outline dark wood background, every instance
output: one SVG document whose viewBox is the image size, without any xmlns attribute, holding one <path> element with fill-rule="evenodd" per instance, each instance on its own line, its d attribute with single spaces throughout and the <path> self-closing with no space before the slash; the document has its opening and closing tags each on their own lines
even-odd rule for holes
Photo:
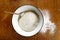
<svg viewBox="0 0 60 40">
<path fill-rule="evenodd" d="M 0 40 L 60 40 L 60 0 L 0 0 Z M 43 35 L 39 33 L 38 33 L 35 35 L 31 37 L 24 37 L 16 33 L 14 29 L 13 28 L 11 20 L 12 22 L 12 15 L 8 13 L 4 13 L 4 11 L 8 11 L 13 12 L 19 7 L 22 5 L 24 5 L 25 4 L 30 4 L 35 6 L 41 9 L 41 10 L 46 9 L 48 9 L 50 12 L 51 17 L 51 21 L 55 23 L 56 25 L 55 33 L 54 36 L 50 35 L 49 36 L 49 31 L 44 35 Z"/>
</svg>

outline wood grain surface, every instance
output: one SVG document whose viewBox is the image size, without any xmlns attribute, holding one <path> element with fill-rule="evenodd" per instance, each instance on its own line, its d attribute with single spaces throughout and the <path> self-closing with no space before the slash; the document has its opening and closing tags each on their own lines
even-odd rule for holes
<svg viewBox="0 0 60 40">
<path fill-rule="evenodd" d="M 0 40 L 60 40 L 60 0 L 0 0 Z M 46 9 L 48 9 L 50 11 L 51 21 L 55 23 L 56 25 L 55 34 L 53 36 L 48 34 L 50 33 L 48 32 L 44 35 L 40 34 L 42 33 L 37 33 L 37 34 L 31 37 L 24 37 L 16 33 L 14 29 L 13 30 L 12 21 L 12 14 L 6 13 L 4 13 L 4 11 L 8 11 L 13 12 L 19 7 L 22 5 L 28 4 L 33 5 L 41 9 L 41 10 Z"/>
</svg>

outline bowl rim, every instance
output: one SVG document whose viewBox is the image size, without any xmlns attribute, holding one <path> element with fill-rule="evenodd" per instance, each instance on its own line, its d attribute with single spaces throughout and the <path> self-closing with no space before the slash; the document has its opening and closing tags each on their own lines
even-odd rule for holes
<svg viewBox="0 0 60 40">
<path fill-rule="evenodd" d="M 23 36 L 27 36 L 25 37 L 29 36 L 27 37 L 32 36 L 36 34 L 42 29 L 44 22 L 43 14 L 42 14 L 41 10 L 37 8 L 36 6 L 30 5 L 28 6 L 32 6 L 36 8 L 37 9 L 38 9 L 38 10 L 42 16 L 43 21 L 41 27 L 38 32 L 35 33 L 31 35 L 29 34 L 30 35 L 26 34 L 27 35 L 20 34 L 22 33 L 18 31 L 20 30 L 16 29 L 17 27 L 16 28 L 14 24 L 15 22 L 13 24 L 13 18 L 14 14 L 13 13 L 12 20 L 12 24 L 15 31 L 19 34 Z M 20 8 L 23 6 L 27 6 L 28 4 L 24 5 L 23 5 L 18 8 L 17 8 L 15 12 Z M 29 32 L 28 31 L 28 33 L 29 33 Z"/>
</svg>

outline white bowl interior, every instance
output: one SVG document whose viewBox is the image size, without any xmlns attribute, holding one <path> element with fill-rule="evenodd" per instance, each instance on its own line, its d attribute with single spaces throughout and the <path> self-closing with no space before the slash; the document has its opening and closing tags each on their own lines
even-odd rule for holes
<svg viewBox="0 0 60 40">
<path fill-rule="evenodd" d="M 43 23 L 43 16 L 41 12 L 35 7 L 30 5 L 25 5 L 20 7 L 14 12 L 16 13 L 20 13 L 27 10 L 34 10 L 39 16 L 39 20 L 40 18 L 38 26 L 32 31 L 31 32 L 27 32 L 23 30 L 19 27 L 18 21 L 19 15 L 17 15 L 13 14 L 12 21 L 13 28 L 14 28 L 17 33 L 23 36 L 32 36 L 39 32 L 39 31 L 42 27 Z"/>
</svg>

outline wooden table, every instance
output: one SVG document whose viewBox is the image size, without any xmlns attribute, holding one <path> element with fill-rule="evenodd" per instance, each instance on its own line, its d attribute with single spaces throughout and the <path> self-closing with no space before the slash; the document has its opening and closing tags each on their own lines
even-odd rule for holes
<svg viewBox="0 0 60 40">
<path fill-rule="evenodd" d="M 0 0 L 0 40 L 60 40 L 60 0 Z M 49 10 L 51 18 L 51 21 L 55 23 L 56 25 L 55 33 L 54 36 L 48 34 L 50 33 L 48 32 L 44 35 L 40 34 L 42 33 L 37 33 L 37 34 L 31 37 L 24 37 L 16 33 L 14 29 L 13 30 L 12 21 L 12 14 L 6 13 L 4 13 L 4 11 L 8 11 L 13 12 L 19 7 L 22 5 L 24 5 L 25 4 L 30 4 L 35 6 L 41 9 L 41 10 L 45 9 Z"/>
</svg>

